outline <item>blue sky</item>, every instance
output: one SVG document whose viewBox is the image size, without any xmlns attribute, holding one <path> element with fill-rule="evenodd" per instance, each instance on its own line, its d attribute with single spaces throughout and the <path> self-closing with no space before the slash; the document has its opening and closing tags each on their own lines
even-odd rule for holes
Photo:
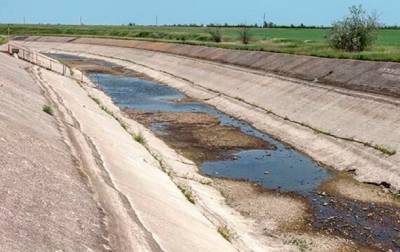
<svg viewBox="0 0 400 252">
<path fill-rule="evenodd" d="M 11 0 L 0 0 L 0 23 L 22 23 L 25 15 L 26 23 L 49 23 L 78 24 L 81 15 L 85 24 L 125 24 L 132 22 L 139 24 L 154 24 L 157 15 L 160 24 L 187 23 L 244 23 L 248 24 L 261 23 L 264 11 L 268 21 L 281 24 L 303 24 L 329 25 L 332 21 L 346 15 L 349 5 L 362 4 L 368 11 L 376 11 L 380 16 L 381 23 L 390 24 L 400 24 L 400 0 L 394 0 L 261 0 L 177 0 L 145 0 L 139 1 L 131 0 Z"/>
</svg>

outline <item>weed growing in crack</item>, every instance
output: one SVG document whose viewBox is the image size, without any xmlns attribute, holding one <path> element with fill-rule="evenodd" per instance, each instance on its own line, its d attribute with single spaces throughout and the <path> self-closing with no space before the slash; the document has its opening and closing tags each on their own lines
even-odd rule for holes
<svg viewBox="0 0 400 252">
<path fill-rule="evenodd" d="M 54 115 L 54 112 L 51 106 L 47 105 L 43 105 L 42 110 L 44 112 L 52 116 Z"/>
<path fill-rule="evenodd" d="M 133 135 L 134 140 L 143 145 L 147 144 L 146 143 L 146 141 L 142 133 L 140 132 L 138 133 Z"/>
<path fill-rule="evenodd" d="M 96 104 L 101 105 L 101 103 L 99 99 L 95 97 L 91 96 L 90 97 Z"/>
<path fill-rule="evenodd" d="M 220 233 L 223 238 L 230 242 L 231 240 L 231 233 L 227 226 L 225 225 L 223 226 L 218 227 L 218 233 Z"/>
<path fill-rule="evenodd" d="M 188 201 L 192 203 L 193 204 L 195 204 L 195 198 L 193 194 L 190 189 L 183 187 L 185 186 L 177 185 L 178 187 L 184 195 Z"/>
<path fill-rule="evenodd" d="M 113 116 L 119 123 L 124 130 L 128 131 L 129 127 L 122 119 L 113 115 Z"/>
<path fill-rule="evenodd" d="M 374 145 L 373 147 L 378 150 L 382 152 L 382 153 L 386 155 L 391 156 L 395 155 L 397 153 L 396 150 L 390 149 L 384 146 L 380 145 Z"/>
</svg>

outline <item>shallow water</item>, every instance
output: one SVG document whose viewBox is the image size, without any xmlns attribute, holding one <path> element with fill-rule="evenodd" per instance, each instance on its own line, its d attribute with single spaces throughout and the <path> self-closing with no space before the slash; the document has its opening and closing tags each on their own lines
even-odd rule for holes
<svg viewBox="0 0 400 252">
<path fill-rule="evenodd" d="M 250 181 L 268 189 L 284 192 L 294 192 L 306 199 L 310 204 L 313 214 L 312 227 L 317 230 L 351 239 L 362 245 L 366 245 L 383 250 L 400 251 L 400 213 L 398 208 L 370 203 L 365 203 L 340 197 L 322 194 L 317 190 L 323 182 L 335 178 L 335 174 L 322 167 L 305 155 L 290 148 L 268 135 L 254 128 L 246 122 L 238 120 L 227 115 L 206 104 L 198 102 L 178 102 L 178 100 L 186 98 L 184 94 L 173 88 L 157 83 L 133 77 L 100 73 L 90 73 L 89 78 L 99 86 L 119 107 L 152 112 L 193 112 L 206 113 L 217 117 L 221 124 L 236 127 L 246 134 L 257 137 L 275 146 L 273 150 L 257 149 L 236 151 L 234 157 L 215 161 L 206 161 L 201 164 L 202 173 L 208 176 Z M 150 129 L 160 136 L 167 133 L 168 123 L 152 123 Z M 86 60 L 83 58 L 74 56 L 72 57 L 52 54 L 53 57 L 66 61 Z M 89 62 L 114 67 L 114 64 L 99 60 L 85 59 Z"/>
<path fill-rule="evenodd" d="M 330 177 L 329 171 L 321 167 L 309 158 L 275 140 L 268 135 L 257 130 L 247 123 L 231 117 L 206 104 L 196 102 L 184 103 L 176 102 L 177 100 L 185 98 L 185 95 L 170 87 L 152 82 L 130 77 L 122 76 L 116 76 L 108 74 L 89 74 L 89 78 L 97 82 L 100 87 L 121 107 L 146 111 L 179 112 L 197 112 L 206 113 L 215 116 L 219 119 L 221 124 L 236 127 L 246 134 L 260 138 L 275 146 L 276 150 L 245 150 L 234 153 L 235 159 L 230 159 L 215 161 L 207 161 L 202 164 L 202 170 L 203 174 L 210 176 L 252 181 L 267 188 L 287 192 L 309 193 L 316 189 L 321 183 Z M 151 127 L 162 134 L 163 125 L 156 124 Z"/>
</svg>

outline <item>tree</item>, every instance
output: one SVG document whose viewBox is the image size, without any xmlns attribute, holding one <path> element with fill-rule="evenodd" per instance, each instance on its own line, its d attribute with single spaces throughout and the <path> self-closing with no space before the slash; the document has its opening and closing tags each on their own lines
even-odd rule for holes
<svg viewBox="0 0 400 252">
<path fill-rule="evenodd" d="M 350 14 L 342 20 L 334 22 L 328 36 L 328 41 L 331 47 L 348 51 L 364 51 L 368 47 L 372 45 L 376 40 L 377 36 L 377 32 L 380 26 L 377 15 L 375 14 L 368 14 L 363 8 L 361 4 L 357 6 L 353 6 L 349 8 Z"/>
<path fill-rule="evenodd" d="M 250 29 L 248 26 L 244 25 L 243 25 L 239 31 L 239 37 L 240 39 L 243 44 L 247 44 L 249 43 L 251 38 Z"/>
<path fill-rule="evenodd" d="M 219 43 L 222 41 L 222 36 L 220 28 L 216 27 L 216 28 L 209 29 L 208 32 L 211 36 L 214 42 Z"/>
</svg>

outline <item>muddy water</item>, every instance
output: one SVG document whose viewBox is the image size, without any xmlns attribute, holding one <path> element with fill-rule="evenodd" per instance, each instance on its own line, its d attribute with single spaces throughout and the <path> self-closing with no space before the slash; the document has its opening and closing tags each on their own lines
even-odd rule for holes
<svg viewBox="0 0 400 252">
<path fill-rule="evenodd" d="M 206 104 L 192 100 L 177 90 L 161 84 L 134 77 L 116 74 L 89 72 L 88 76 L 120 106 L 130 116 L 146 125 L 171 146 L 195 161 L 201 168 L 203 174 L 212 177 L 249 181 L 257 184 L 269 190 L 274 190 L 285 193 L 295 193 L 308 201 L 313 218 L 309 220 L 312 229 L 318 231 L 351 239 L 360 245 L 382 250 L 400 251 L 400 212 L 398 208 L 388 205 L 365 203 L 339 196 L 331 195 L 320 191 L 321 184 L 335 178 L 336 174 L 321 166 L 306 156 L 292 149 L 268 135 L 257 130 L 247 123 L 231 117 Z M 102 61 L 90 60 L 90 64 L 96 64 L 101 66 L 110 65 Z M 62 57 L 63 61 L 76 62 L 83 59 Z M 52 55 L 60 59 L 60 55 Z"/>
</svg>

